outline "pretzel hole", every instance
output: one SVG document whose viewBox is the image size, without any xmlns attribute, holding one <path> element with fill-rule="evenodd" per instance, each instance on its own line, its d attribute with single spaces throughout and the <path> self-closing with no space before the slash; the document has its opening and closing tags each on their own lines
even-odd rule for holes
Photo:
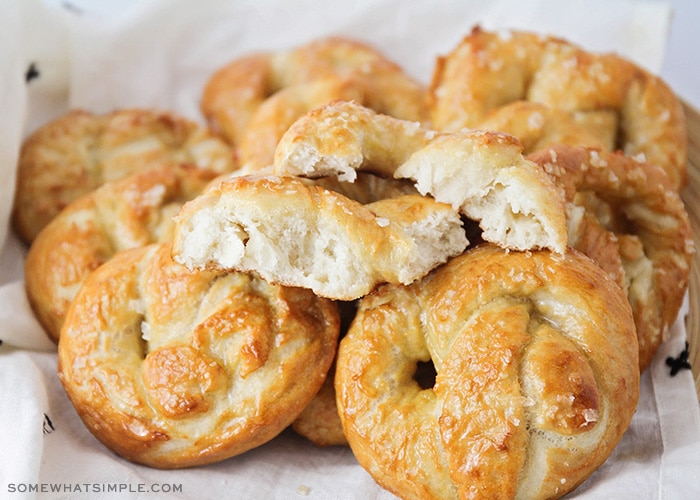
<svg viewBox="0 0 700 500">
<path fill-rule="evenodd" d="M 432 360 L 427 361 L 418 361 L 416 364 L 416 368 L 413 377 L 416 382 L 423 389 L 432 389 L 435 383 L 437 373 Z"/>
</svg>

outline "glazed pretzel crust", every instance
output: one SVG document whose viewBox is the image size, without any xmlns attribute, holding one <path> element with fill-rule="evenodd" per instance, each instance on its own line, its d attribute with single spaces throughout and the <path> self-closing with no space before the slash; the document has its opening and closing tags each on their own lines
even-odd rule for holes
<svg viewBox="0 0 700 500">
<path fill-rule="evenodd" d="M 162 243 L 121 252 L 89 276 L 70 307 L 59 341 L 59 378 L 84 424 L 102 443 L 126 459 L 158 468 L 177 468 L 213 463 L 244 452 L 268 441 L 290 425 L 321 387 L 336 352 L 339 327 L 337 305 L 305 290 L 270 285 L 254 275 L 238 273 L 190 272 L 170 260 L 170 246 Z"/>
<path fill-rule="evenodd" d="M 630 306 L 620 288 L 588 258 L 572 250 L 562 257 L 548 252 L 509 252 L 487 244 L 468 251 L 409 287 L 386 285 L 362 299 L 358 314 L 340 345 L 335 383 L 337 402 L 346 437 L 360 464 L 385 488 L 404 498 L 548 498 L 561 496 L 576 487 L 606 459 L 628 426 L 638 399 L 639 379 L 636 339 Z M 437 375 L 433 387 L 423 388 L 414 378 L 418 363 L 433 361 Z"/>
</svg>

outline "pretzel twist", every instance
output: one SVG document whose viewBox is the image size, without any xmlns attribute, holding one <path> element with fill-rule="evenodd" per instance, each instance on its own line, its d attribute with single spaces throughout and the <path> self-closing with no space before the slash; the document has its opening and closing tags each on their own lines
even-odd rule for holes
<svg viewBox="0 0 700 500">
<path fill-rule="evenodd" d="M 16 193 L 13 214 L 13 222 L 20 236 L 27 242 L 31 242 L 46 225 L 67 205 L 105 183 L 167 162 L 186 163 L 220 173 L 230 172 L 237 168 L 233 152 L 228 145 L 194 122 L 170 113 L 144 109 L 123 109 L 102 115 L 80 110 L 73 110 L 36 130 L 23 144 L 18 164 Z"/>
<path fill-rule="evenodd" d="M 171 261 L 169 244 L 159 244 L 121 252 L 90 275 L 70 306 L 59 341 L 59 377 L 70 399 L 87 428 L 105 445 L 128 460 L 158 468 L 176 468 L 207 464 L 234 456 L 267 442 L 291 424 L 318 391 L 336 354 L 339 327 L 337 305 L 306 290 L 271 285 L 252 274 L 203 272 L 193 273 Z"/>
<path fill-rule="evenodd" d="M 551 180 L 539 167 L 522 156 L 522 146 L 516 138 L 506 134 L 473 130 L 444 134 L 422 127 L 417 123 L 397 119 L 349 102 L 335 102 L 307 113 L 293 124 L 279 142 L 275 155 L 275 172 L 279 175 L 292 175 L 314 177 L 338 175 L 340 179 L 353 181 L 357 171 L 369 171 L 388 178 L 411 179 L 421 194 L 429 194 L 440 202 L 448 203 L 468 217 L 480 222 L 484 239 L 515 249 L 549 248 L 562 253 L 566 248 L 566 230 L 563 204 Z"/>
<path fill-rule="evenodd" d="M 614 54 L 596 54 L 588 52 L 565 40 L 519 31 L 496 33 L 476 28 L 447 55 L 438 59 L 429 92 L 432 125 L 439 130 L 452 131 L 478 126 L 490 112 L 506 104 L 521 100 L 536 102 L 574 114 L 577 119 L 589 125 L 589 130 L 595 131 L 603 144 L 614 141 L 612 150 L 619 149 L 632 156 L 644 154 L 647 162 L 661 166 L 669 177 L 674 188 L 678 190 L 687 183 L 687 132 L 682 105 L 669 87 L 660 79 L 627 60 Z"/>
<path fill-rule="evenodd" d="M 638 399 L 639 377 L 636 340 L 630 306 L 620 288 L 589 259 L 573 250 L 561 257 L 546 251 L 508 252 L 487 243 L 461 255 L 409 287 L 386 285 L 361 300 L 357 316 L 339 346 L 335 383 L 339 412 L 346 437 L 357 459 L 381 486 L 403 498 L 551 498 L 565 495 L 589 476 L 609 455 L 630 423 Z M 417 366 L 432 363 L 436 373 L 434 385 L 420 385 L 416 378 Z"/>
<path fill-rule="evenodd" d="M 695 250 L 688 215 L 680 197 L 661 168 L 618 153 L 602 153 L 595 149 L 560 146 L 531 155 L 532 160 L 542 165 L 562 188 L 569 205 L 571 243 L 608 269 L 622 268 L 622 284 L 627 293 L 633 309 L 640 348 L 640 368 L 645 370 L 678 314 L 689 282 L 690 265 Z M 596 237 L 613 245 L 592 243 L 586 233 L 592 229 L 601 234 Z M 578 227 L 584 223 L 588 228 Z"/>
</svg>

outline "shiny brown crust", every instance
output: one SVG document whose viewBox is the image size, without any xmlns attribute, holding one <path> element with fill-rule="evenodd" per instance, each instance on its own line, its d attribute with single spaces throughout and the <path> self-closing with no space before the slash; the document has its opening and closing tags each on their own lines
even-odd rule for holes
<svg viewBox="0 0 700 500">
<path fill-rule="evenodd" d="M 542 165 L 564 191 L 569 204 L 571 244 L 580 249 L 614 274 L 619 262 L 622 267 L 622 282 L 632 305 L 640 347 L 640 369 L 645 370 L 676 319 L 689 283 L 690 266 L 695 249 L 687 212 L 681 199 L 662 169 L 620 153 L 602 153 L 595 149 L 577 147 L 557 146 L 529 156 L 533 161 Z M 578 227 L 578 222 L 571 224 L 571 214 L 583 210 L 586 228 Z M 598 235 L 591 237 L 591 230 Z"/>
<path fill-rule="evenodd" d="M 438 58 L 429 92 L 432 125 L 439 130 L 452 131 L 479 125 L 490 112 L 506 104 L 521 100 L 537 102 L 572 113 L 598 133 L 602 143 L 608 138 L 615 138 L 614 149 L 620 149 L 630 155 L 644 154 L 647 162 L 661 166 L 670 178 L 675 189 L 680 190 L 687 182 L 687 132 L 682 105 L 669 87 L 660 79 L 618 55 L 590 53 L 565 40 L 521 31 L 491 32 L 476 28 L 446 56 Z"/>
<path fill-rule="evenodd" d="M 339 326 L 337 306 L 307 291 L 271 285 L 252 275 L 237 273 L 190 272 L 171 261 L 167 243 L 123 251 L 95 271 L 86 280 L 68 311 L 59 343 L 59 377 L 73 405 L 88 429 L 106 446 L 128 460 L 158 468 L 179 468 L 213 463 L 244 452 L 269 441 L 292 423 L 321 387 L 336 354 Z"/>
<path fill-rule="evenodd" d="M 339 411 L 345 434 L 356 458 L 381 486 L 403 498 L 558 498 L 575 488 L 605 461 L 626 430 L 635 411 L 640 387 L 636 339 L 630 306 L 622 290 L 591 260 L 573 250 L 562 257 L 546 251 L 508 252 L 489 244 L 468 251 L 410 287 L 384 286 L 361 300 L 358 315 L 340 344 L 335 383 Z M 432 362 L 436 372 L 435 386 L 424 388 L 414 379 L 418 364 Z"/>
<path fill-rule="evenodd" d="M 61 327 L 70 303 L 88 274 L 108 260 L 118 251 L 171 240 L 174 223 L 172 219 L 179 211 L 183 204 L 199 195 L 217 174 L 210 171 L 180 164 L 167 164 L 132 174 L 123 179 L 105 183 L 101 187 L 73 202 L 60 212 L 39 234 L 30 247 L 25 260 L 25 286 L 28 299 L 37 318 L 53 341 L 58 342 Z"/>
<path fill-rule="evenodd" d="M 485 239 L 506 247 L 521 250 L 533 248 L 549 248 L 559 252 L 566 251 L 566 233 L 564 207 L 552 182 L 539 167 L 523 157 L 521 144 L 515 137 L 497 132 L 470 130 L 453 133 L 440 133 L 415 123 L 380 114 L 354 102 L 333 102 L 308 113 L 296 121 L 283 136 L 275 150 L 275 174 L 302 176 L 314 178 L 337 175 L 341 180 L 354 181 L 358 171 L 367 171 L 389 178 L 412 180 L 420 194 L 433 196 L 437 201 L 450 204 L 467 217 L 480 223 Z"/>
<path fill-rule="evenodd" d="M 73 110 L 39 128 L 23 143 L 18 164 L 16 193 L 13 214 L 14 225 L 19 235 L 27 242 L 31 242 L 49 221 L 71 202 L 92 191 L 104 183 L 167 162 L 185 163 L 222 173 L 234 170 L 236 166 L 233 150 L 201 125 L 171 113 L 145 109 L 122 109 L 102 115 L 82 110 Z"/>
<path fill-rule="evenodd" d="M 270 147 L 259 148 L 255 143 L 261 136 L 271 142 L 298 116 L 333 99 L 353 99 L 383 113 L 409 120 L 422 121 L 427 118 L 426 89 L 374 48 L 352 39 L 339 37 L 326 37 L 286 51 L 252 54 L 237 59 L 216 71 L 205 85 L 200 107 L 210 126 L 235 146 L 241 145 L 244 163 L 250 162 L 254 170 L 265 164 Z"/>
</svg>

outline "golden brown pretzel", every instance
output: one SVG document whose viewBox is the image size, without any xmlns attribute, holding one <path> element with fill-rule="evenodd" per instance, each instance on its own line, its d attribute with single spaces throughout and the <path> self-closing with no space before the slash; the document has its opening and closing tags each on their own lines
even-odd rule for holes
<svg viewBox="0 0 700 500">
<path fill-rule="evenodd" d="M 87 278 L 67 314 L 59 344 L 59 377 L 74 407 L 89 430 L 106 446 L 129 460 L 158 468 L 175 468 L 207 464 L 239 454 L 270 440 L 291 424 L 320 388 L 335 356 L 339 327 L 337 305 L 306 290 L 271 285 L 252 274 L 203 272 L 192 273 L 171 261 L 169 245 L 162 243 L 121 252 Z"/>
<path fill-rule="evenodd" d="M 25 260 L 25 285 L 28 299 L 36 316 L 51 339 L 58 342 L 61 327 L 70 303 L 88 274 L 108 260 L 118 251 L 172 239 L 173 219 L 184 203 L 200 194 L 216 174 L 210 171 L 180 164 L 166 164 L 132 174 L 123 179 L 105 183 L 101 187 L 73 202 L 60 212 L 39 234 L 30 247 Z"/>
<path fill-rule="evenodd" d="M 426 96 L 424 87 L 404 73 L 402 69 L 375 49 L 358 41 L 340 37 L 330 37 L 312 41 L 304 45 L 285 51 L 255 54 L 242 57 L 231 62 L 214 73 L 205 86 L 201 102 L 201 109 L 210 126 L 234 145 L 240 144 L 255 113 L 266 100 L 280 91 L 294 87 L 280 100 L 298 104 L 292 107 L 298 109 L 300 100 L 305 111 L 325 103 L 334 93 L 336 98 L 352 98 L 359 94 L 366 105 L 379 111 L 410 120 L 423 120 L 427 118 Z M 338 86 L 313 90 L 305 89 L 306 85 L 330 78 L 345 80 Z M 283 105 L 278 109 L 288 109 Z"/>
<path fill-rule="evenodd" d="M 236 166 L 233 152 L 228 145 L 194 122 L 170 113 L 144 109 L 123 109 L 100 115 L 81 110 L 73 110 L 39 128 L 23 144 L 19 158 L 13 218 L 15 227 L 24 241 L 31 242 L 45 225 L 66 206 L 71 202 L 95 189 L 105 182 L 166 162 L 186 163 L 222 173 L 234 170 Z"/>
<path fill-rule="evenodd" d="M 575 114 L 578 119 L 589 124 L 604 124 L 599 136 L 604 144 L 607 138 L 617 138 L 613 149 L 621 149 L 630 155 L 644 154 L 647 162 L 661 166 L 667 173 L 677 190 L 686 184 L 687 134 L 682 105 L 668 86 L 660 79 L 627 60 L 614 54 L 596 54 L 588 52 L 565 40 L 521 31 L 498 33 L 475 28 L 447 55 L 438 59 L 429 93 L 432 125 L 439 130 L 452 131 L 479 125 L 489 112 L 513 101 L 524 100 L 537 102 Z"/>
<path fill-rule="evenodd" d="M 411 179 L 421 194 L 431 194 L 437 201 L 450 204 L 469 218 L 480 222 L 485 239 L 507 247 L 522 250 L 537 247 L 549 248 L 564 253 L 566 245 L 566 231 L 563 205 L 552 182 L 540 168 L 522 156 L 522 146 L 516 138 L 502 133 L 471 130 L 454 133 L 438 133 L 415 123 L 380 114 L 358 104 L 349 102 L 334 102 L 308 113 L 295 122 L 280 140 L 275 155 L 275 172 L 279 175 L 318 177 L 338 175 L 339 179 L 353 181 L 358 171 L 370 171 L 388 178 Z"/>
<path fill-rule="evenodd" d="M 174 259 L 192 269 L 235 269 L 241 271 L 254 271 L 272 282 L 308 288 L 323 297 L 341 300 L 353 300 L 367 293 L 381 282 L 409 283 L 465 249 L 468 242 L 458 213 L 449 206 L 419 195 L 405 195 L 363 205 L 340 194 L 299 178 L 258 175 L 232 177 L 186 204 L 177 218 L 173 247 Z"/>
<path fill-rule="evenodd" d="M 588 242 L 575 240 L 571 243 L 599 262 L 603 262 L 609 266 L 614 259 L 619 260 L 623 270 L 623 285 L 627 291 L 634 313 L 640 348 L 640 368 L 645 370 L 678 314 L 688 285 L 690 267 L 694 248 L 688 215 L 681 199 L 660 167 L 647 164 L 618 152 L 604 154 L 595 149 L 560 146 L 531 155 L 532 160 L 542 165 L 565 191 L 569 204 L 570 219 L 575 219 L 570 230 L 573 239 L 577 230 L 585 234 L 586 230 L 579 230 L 576 211 L 583 211 L 587 219 L 585 224 L 596 226 L 608 235 L 601 238 L 614 239 L 617 254 L 610 255 L 610 246 L 587 248 Z M 612 262 L 612 270 L 618 265 Z"/>
<path fill-rule="evenodd" d="M 589 259 L 573 250 L 562 257 L 545 251 L 509 252 L 489 244 L 469 250 L 409 287 L 385 285 L 361 300 L 358 314 L 339 346 L 335 384 L 338 406 L 345 434 L 356 458 L 381 486 L 403 498 L 553 498 L 565 495 L 588 477 L 609 455 L 630 423 L 638 399 L 639 377 L 636 340 L 630 307 L 621 289 Z M 434 385 L 425 387 L 414 378 L 419 365 L 432 362 L 436 372 Z"/>
</svg>

